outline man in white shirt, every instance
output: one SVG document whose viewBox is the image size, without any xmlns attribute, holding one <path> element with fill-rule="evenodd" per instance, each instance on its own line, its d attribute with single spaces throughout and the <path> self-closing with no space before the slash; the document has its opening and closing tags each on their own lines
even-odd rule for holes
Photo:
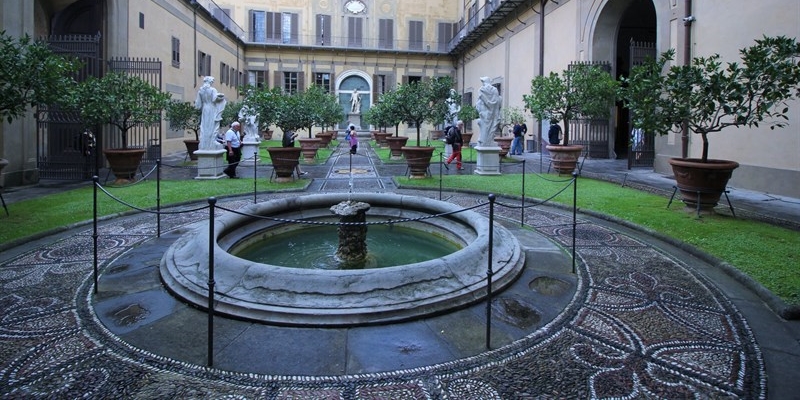
<svg viewBox="0 0 800 400">
<path fill-rule="evenodd" d="M 236 174 L 236 169 L 241 158 L 241 141 L 239 133 L 240 127 L 240 122 L 235 121 L 230 125 L 230 129 L 226 133 L 224 138 L 227 151 L 227 160 L 228 166 L 222 171 L 232 179 L 236 179 L 240 178 Z"/>
</svg>

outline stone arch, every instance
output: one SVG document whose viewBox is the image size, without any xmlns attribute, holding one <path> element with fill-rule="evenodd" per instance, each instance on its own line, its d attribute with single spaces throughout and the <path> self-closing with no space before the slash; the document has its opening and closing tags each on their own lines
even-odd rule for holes
<svg viewBox="0 0 800 400">
<path fill-rule="evenodd" d="M 346 116 L 346 121 L 342 124 L 341 128 L 345 128 L 350 123 L 355 124 L 359 130 L 361 126 L 360 116 L 373 104 L 372 93 L 372 80 L 370 75 L 363 71 L 357 70 L 349 70 L 337 75 L 336 84 L 336 94 L 340 104 Z M 351 96 L 357 89 L 361 97 L 360 113 L 355 114 L 351 112 Z"/>
<path fill-rule="evenodd" d="M 589 16 L 591 22 L 587 25 L 587 29 L 590 34 L 589 59 L 593 61 L 607 61 L 611 63 L 612 73 L 617 79 L 628 74 L 631 59 L 630 48 L 630 41 L 653 43 L 658 41 L 657 5 L 650 1 L 624 0 L 605 0 L 596 2 Z M 616 111 L 618 123 L 615 128 L 614 137 L 614 152 L 620 157 L 627 155 L 630 129 L 628 121 L 628 110 L 617 104 Z"/>
</svg>

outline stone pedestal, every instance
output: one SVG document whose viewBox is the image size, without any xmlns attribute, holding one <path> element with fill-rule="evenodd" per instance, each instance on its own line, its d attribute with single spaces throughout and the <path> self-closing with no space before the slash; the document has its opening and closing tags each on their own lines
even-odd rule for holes
<svg viewBox="0 0 800 400">
<path fill-rule="evenodd" d="M 242 155 L 241 159 L 240 164 L 251 165 L 255 162 L 255 163 L 259 163 L 260 161 L 258 154 L 260 142 L 258 141 L 243 141 L 242 144 Z"/>
<path fill-rule="evenodd" d="M 359 113 L 349 113 L 348 116 L 349 124 L 347 128 L 351 125 L 355 126 L 355 127 L 357 131 L 361 131 L 362 130 L 361 125 L 361 114 Z"/>
<path fill-rule="evenodd" d="M 367 243 L 366 245 L 367 225 L 356 224 L 352 225 L 339 225 L 338 230 L 339 243 L 336 255 L 345 264 L 344 267 L 348 269 L 354 268 L 360 265 L 363 269 L 363 263 L 367 256 Z M 340 221 L 346 223 L 362 223 L 366 221 L 366 212 L 371 208 L 368 203 L 356 201 L 344 201 L 335 205 L 330 208 L 331 212 L 340 217 Z"/>
<path fill-rule="evenodd" d="M 199 150 L 194 153 L 198 156 L 197 169 L 198 174 L 194 179 L 219 179 L 225 177 L 224 170 L 226 163 L 224 156 L 226 151 L 222 149 L 217 150 Z"/>
<path fill-rule="evenodd" d="M 500 175 L 500 154 L 501 148 L 497 146 L 479 146 L 475 148 L 477 155 L 477 164 L 474 173 L 481 175 Z"/>
</svg>

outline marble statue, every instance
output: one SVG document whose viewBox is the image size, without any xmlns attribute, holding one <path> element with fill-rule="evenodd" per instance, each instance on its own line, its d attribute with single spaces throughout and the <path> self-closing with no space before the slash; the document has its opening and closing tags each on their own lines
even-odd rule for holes
<svg viewBox="0 0 800 400">
<path fill-rule="evenodd" d="M 358 90 L 359 89 L 356 89 L 352 92 L 350 101 L 351 103 L 351 113 L 360 113 L 361 103 L 361 95 Z"/>
<path fill-rule="evenodd" d="M 481 77 L 482 85 L 480 89 L 478 99 L 476 103 L 476 108 L 479 114 L 479 120 L 480 134 L 478 142 L 480 146 L 491 146 L 495 145 L 493 137 L 500 119 L 500 114 L 502 103 L 498 90 L 492 85 L 489 77 Z"/>
<path fill-rule="evenodd" d="M 201 110 L 200 137 L 199 150 L 218 150 L 220 147 L 215 140 L 215 135 L 219 129 L 223 111 L 226 104 L 226 100 L 224 94 L 220 93 L 213 87 L 214 79 L 212 76 L 206 76 L 203 80 L 203 84 L 196 95 L 195 107 Z"/>
<path fill-rule="evenodd" d="M 259 130 L 257 122 L 257 114 L 251 111 L 248 106 L 245 105 L 241 108 L 238 116 L 242 124 L 244 136 L 243 140 L 247 142 L 260 142 L 260 138 L 258 134 Z"/>
<path fill-rule="evenodd" d="M 450 97 L 446 100 L 448 107 L 448 115 L 445 121 L 445 126 L 456 126 L 458 119 L 458 114 L 461 108 L 460 106 L 454 99 L 457 95 L 456 89 L 450 89 Z"/>
</svg>

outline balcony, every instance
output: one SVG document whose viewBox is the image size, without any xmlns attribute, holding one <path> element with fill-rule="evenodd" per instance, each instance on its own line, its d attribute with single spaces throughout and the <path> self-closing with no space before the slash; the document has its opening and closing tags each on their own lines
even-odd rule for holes
<svg viewBox="0 0 800 400">
<path fill-rule="evenodd" d="M 520 7 L 530 3 L 528 0 L 496 0 L 491 3 L 487 3 L 476 12 L 461 28 L 448 43 L 447 47 L 449 54 L 454 55 L 461 54 L 480 40 L 498 24 Z"/>
</svg>

